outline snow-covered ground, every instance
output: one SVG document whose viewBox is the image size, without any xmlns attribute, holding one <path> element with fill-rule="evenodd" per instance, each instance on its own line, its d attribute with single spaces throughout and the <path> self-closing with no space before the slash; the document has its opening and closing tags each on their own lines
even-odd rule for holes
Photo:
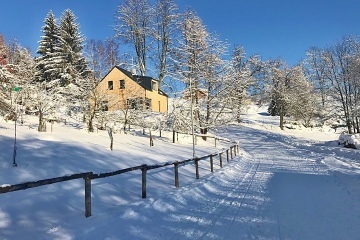
<svg viewBox="0 0 360 240">
<path fill-rule="evenodd" d="M 200 179 L 195 179 L 195 167 L 191 164 L 179 168 L 180 188 L 174 189 L 173 168 L 149 170 L 147 180 L 147 199 L 141 199 L 141 172 L 134 172 L 92 181 L 92 217 L 84 218 L 84 180 L 76 180 L 4 194 L 0 194 L 0 239 L 358 239 L 360 235 L 360 163 L 360 151 L 337 146 L 338 133 L 331 129 L 299 129 L 282 131 L 278 129 L 278 118 L 265 115 L 265 109 L 252 106 L 243 119 L 243 124 L 227 126 L 213 133 L 240 142 L 240 154 L 220 169 L 218 158 L 214 158 L 215 172 L 211 173 L 208 161 L 200 163 Z M 0 185 L 18 183 L 60 176 L 67 174 L 90 171 L 100 173 L 138 165 L 189 159 L 192 155 L 192 146 L 189 138 L 179 138 L 180 143 L 174 144 L 169 140 L 156 137 L 154 147 L 150 147 L 148 136 L 129 134 L 114 134 L 114 151 L 109 151 L 109 138 L 106 131 L 89 134 L 78 125 L 53 124 L 53 132 L 37 133 L 35 129 L 29 129 L 29 124 L 33 119 L 27 118 L 23 126 L 18 126 L 18 141 L 17 167 L 12 167 L 12 156 L 14 136 L 13 123 L 0 121 Z M 200 156 L 216 152 L 229 145 L 224 144 L 215 148 L 212 140 L 206 143 L 199 140 L 196 146 L 196 155 Z"/>
</svg>

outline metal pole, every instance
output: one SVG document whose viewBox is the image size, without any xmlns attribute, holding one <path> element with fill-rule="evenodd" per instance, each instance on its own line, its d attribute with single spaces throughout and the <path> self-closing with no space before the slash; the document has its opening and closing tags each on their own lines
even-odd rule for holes
<svg viewBox="0 0 360 240">
<path fill-rule="evenodd" d="M 16 140 L 17 124 L 17 114 L 15 110 L 15 126 L 14 130 L 15 130 L 14 138 L 14 142 L 13 157 L 13 167 L 16 167 L 17 166 L 16 159 L 16 155 L 17 149 Z"/>
<path fill-rule="evenodd" d="M 192 78 L 190 78 L 190 90 L 191 106 L 191 116 L 192 132 L 192 146 L 193 153 L 192 155 L 194 160 L 195 158 L 195 143 L 194 128 L 193 111 L 193 101 L 192 84 Z"/>
</svg>

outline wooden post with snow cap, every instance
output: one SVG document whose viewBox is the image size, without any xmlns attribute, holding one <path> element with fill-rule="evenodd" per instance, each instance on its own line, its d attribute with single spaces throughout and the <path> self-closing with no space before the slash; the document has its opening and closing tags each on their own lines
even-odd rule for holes
<svg viewBox="0 0 360 240">
<path fill-rule="evenodd" d="M 178 161 L 174 162 L 174 166 L 175 180 L 175 187 L 177 188 L 179 187 L 179 183 L 178 168 L 178 162 L 176 162 Z"/>
<path fill-rule="evenodd" d="M 210 162 L 211 172 L 213 172 L 213 155 L 210 155 Z"/>
<path fill-rule="evenodd" d="M 233 146 L 234 152 L 234 156 L 237 156 L 237 150 L 236 149 L 237 145 L 235 145 Z"/>
<path fill-rule="evenodd" d="M 230 149 L 230 158 L 233 159 L 233 146 L 231 146 Z"/>
<path fill-rule="evenodd" d="M 227 161 L 228 163 L 229 161 L 229 149 L 226 149 Z"/>
<path fill-rule="evenodd" d="M 145 164 L 141 166 L 142 176 L 142 198 L 146 198 L 146 181 L 147 165 Z"/>
</svg>

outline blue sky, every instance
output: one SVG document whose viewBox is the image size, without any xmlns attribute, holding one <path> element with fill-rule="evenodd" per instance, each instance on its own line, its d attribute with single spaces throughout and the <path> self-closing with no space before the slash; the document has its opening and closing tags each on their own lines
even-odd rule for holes
<svg viewBox="0 0 360 240">
<path fill-rule="evenodd" d="M 360 35 L 360 1 L 356 0 L 221 0 L 177 0 L 176 2 L 182 11 L 187 5 L 197 12 L 210 32 L 217 33 L 222 40 L 226 40 L 231 46 L 242 45 L 248 54 L 258 54 L 264 59 L 280 57 L 290 65 L 295 64 L 305 57 L 305 51 L 312 46 L 327 47 L 332 45 L 346 35 Z M 118 6 L 123 0 L 32 0 L 13 0 L 1 2 L 0 31 L 6 38 L 16 38 L 21 45 L 31 48 L 32 52 L 36 51 L 40 37 L 44 18 L 51 9 L 58 18 L 66 8 L 70 8 L 78 18 L 81 33 L 88 39 L 105 39 L 113 36 L 113 29 L 114 15 Z"/>
</svg>

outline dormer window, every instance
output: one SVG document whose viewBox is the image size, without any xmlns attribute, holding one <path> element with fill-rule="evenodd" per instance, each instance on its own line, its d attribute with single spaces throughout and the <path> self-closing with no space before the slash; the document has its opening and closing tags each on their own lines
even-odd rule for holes
<svg viewBox="0 0 360 240">
<path fill-rule="evenodd" d="M 152 89 L 153 91 L 157 91 L 158 89 L 157 82 L 156 81 L 152 81 Z"/>
</svg>

